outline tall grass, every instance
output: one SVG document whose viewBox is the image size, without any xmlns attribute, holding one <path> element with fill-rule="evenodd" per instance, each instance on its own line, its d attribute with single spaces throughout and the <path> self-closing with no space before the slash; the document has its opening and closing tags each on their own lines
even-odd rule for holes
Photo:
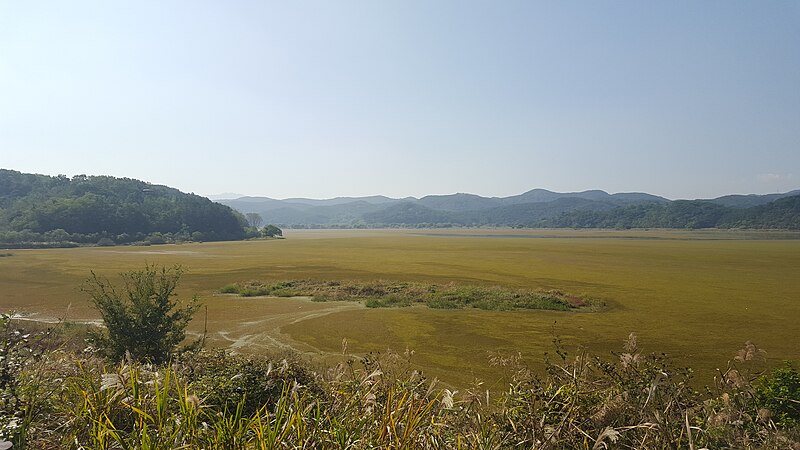
<svg viewBox="0 0 800 450">
<path fill-rule="evenodd" d="M 800 443 L 799 416 L 790 408 L 800 395 L 790 384 L 799 376 L 792 366 L 764 374 L 762 353 L 750 342 L 703 392 L 692 389 L 692 370 L 678 367 L 663 355 L 642 353 L 633 334 L 612 359 L 581 352 L 570 356 L 555 340 L 555 354 L 547 359 L 545 373 L 532 371 L 519 355 L 495 355 L 488 363 L 505 369 L 509 381 L 504 392 L 488 392 L 480 382 L 463 389 L 442 386 L 413 369 L 411 352 L 353 356 L 333 367 L 313 373 L 305 362 L 289 355 L 255 358 L 216 352 L 187 355 L 162 367 L 126 361 L 110 366 L 90 353 L 60 351 L 38 352 L 31 341 L 7 345 L 16 333 L 4 322 L 4 352 L 23 364 L 8 368 L 3 375 L 15 379 L 17 405 L 34 411 L 18 422 L 13 435 L 0 436 L 0 444 L 14 443 L 13 449 L 164 449 L 187 448 L 249 449 L 334 449 L 689 448 L 792 448 Z"/>
</svg>

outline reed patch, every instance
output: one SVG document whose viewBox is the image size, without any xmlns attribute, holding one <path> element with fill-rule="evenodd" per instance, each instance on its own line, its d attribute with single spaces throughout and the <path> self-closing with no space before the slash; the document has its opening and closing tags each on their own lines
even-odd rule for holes
<svg viewBox="0 0 800 450">
<path fill-rule="evenodd" d="M 456 390 L 424 375 L 412 366 L 415 351 L 352 355 L 343 342 L 343 362 L 312 370 L 307 362 L 289 353 L 249 357 L 223 352 L 184 354 L 164 365 L 145 364 L 129 359 L 112 364 L 87 351 L 70 351 L 58 344 L 59 327 L 44 334 L 16 328 L 7 316 L 0 315 L 0 347 L 3 351 L 0 413 L 0 448 L 63 449 L 141 449 L 162 450 L 182 448 L 262 449 L 395 449 L 399 450 L 549 448 L 796 448 L 800 443 L 797 410 L 785 409 L 787 388 L 796 390 L 798 371 L 791 366 L 767 371 L 756 345 L 747 342 L 745 358 L 734 358 L 704 391 L 692 388 L 693 372 L 660 353 L 643 353 L 634 334 L 629 335 L 620 354 L 598 355 L 583 351 L 568 353 L 554 336 L 554 356 L 544 358 L 545 372 L 534 372 L 518 354 L 496 354 L 484 362 L 504 372 L 509 385 L 502 392 L 490 392 L 481 381 Z"/>
<path fill-rule="evenodd" d="M 457 309 L 472 308 L 503 311 L 524 309 L 564 311 L 599 311 L 605 304 L 599 300 L 567 293 L 560 290 L 541 290 L 511 289 L 498 286 L 478 286 L 449 283 L 439 284 L 407 281 L 399 282 L 380 280 L 364 282 L 349 280 L 345 281 L 305 280 L 292 280 L 275 282 L 251 281 L 225 285 L 218 291 L 223 294 L 234 294 L 243 297 L 268 296 L 277 297 L 309 297 L 314 301 L 363 301 L 366 306 L 371 308 L 388 307 L 407 307 L 416 304 L 424 305 L 436 309 Z"/>
</svg>

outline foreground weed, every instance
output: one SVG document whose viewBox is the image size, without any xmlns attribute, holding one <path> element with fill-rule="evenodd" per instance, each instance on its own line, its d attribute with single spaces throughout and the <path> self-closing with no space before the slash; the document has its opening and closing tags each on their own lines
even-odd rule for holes
<svg viewBox="0 0 800 450">
<path fill-rule="evenodd" d="M 549 449 L 572 448 L 794 448 L 800 436 L 797 424 L 785 422 L 780 408 L 793 405 L 785 396 L 797 376 L 792 369 L 763 372 L 755 345 L 740 360 L 734 359 L 712 387 L 702 394 L 690 388 L 691 371 L 673 365 L 665 355 L 641 353 L 634 334 L 629 337 L 622 351 L 609 360 L 579 350 L 574 356 L 557 346 L 555 358 L 545 360 L 545 372 L 531 370 L 520 355 L 494 356 L 490 362 L 509 371 L 507 390 L 493 395 L 479 381 L 463 391 L 440 387 L 413 369 L 411 352 L 355 356 L 321 374 L 312 374 L 298 359 L 285 357 L 259 363 L 227 353 L 200 353 L 159 367 L 129 360 L 111 368 L 92 354 L 59 359 L 62 389 L 41 404 L 48 413 L 33 416 L 27 429 L 27 441 L 14 442 L 15 448 L 94 450 L 118 448 L 163 450 L 179 448 L 260 449 L 500 449 L 523 448 Z M 268 393 L 252 401 L 261 392 Z"/>
</svg>

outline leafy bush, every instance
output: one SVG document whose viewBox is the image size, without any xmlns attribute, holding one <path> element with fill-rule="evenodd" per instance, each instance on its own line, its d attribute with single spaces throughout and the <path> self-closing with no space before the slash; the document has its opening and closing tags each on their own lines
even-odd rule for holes
<svg viewBox="0 0 800 450">
<path fill-rule="evenodd" d="M 757 380 L 755 391 L 758 406 L 767 409 L 772 419 L 779 425 L 786 426 L 797 424 L 800 420 L 800 373 L 793 367 L 788 364 L 784 367 L 774 369 Z"/>
<path fill-rule="evenodd" d="M 238 285 L 233 284 L 229 284 L 220 288 L 219 292 L 225 294 L 238 294 L 240 293 L 240 289 Z"/>
<path fill-rule="evenodd" d="M 268 287 L 264 286 L 251 286 L 240 289 L 239 295 L 243 297 L 251 297 L 264 296 L 268 295 L 272 292 Z"/>
<path fill-rule="evenodd" d="M 181 362 L 180 366 L 194 393 L 203 400 L 204 407 L 210 408 L 219 413 L 230 413 L 240 408 L 243 415 L 251 416 L 266 406 L 272 408 L 279 400 L 283 392 L 288 388 L 301 388 L 309 392 L 320 393 L 313 376 L 304 366 L 290 355 L 275 359 L 259 358 L 230 354 L 223 351 L 210 353 L 202 353 L 190 356 Z"/>
<path fill-rule="evenodd" d="M 280 282 L 268 284 L 256 281 L 252 281 L 244 283 L 229 284 L 220 289 L 219 292 L 225 294 L 237 294 L 243 297 L 274 296 L 279 297 L 290 297 L 300 295 L 294 288 L 295 282 Z"/>
<path fill-rule="evenodd" d="M 270 225 L 265 226 L 262 231 L 263 236 L 268 237 L 282 237 L 282 230 L 278 227 L 272 224 L 268 224 Z"/>
<path fill-rule="evenodd" d="M 89 294 L 93 303 L 100 313 L 105 324 L 105 330 L 92 332 L 92 341 L 107 358 L 118 361 L 128 354 L 134 358 L 157 363 L 164 363 L 178 350 L 178 346 L 185 338 L 185 329 L 199 305 L 198 297 L 194 297 L 185 305 L 175 298 L 175 290 L 184 270 L 179 266 L 158 268 L 153 265 L 146 265 L 144 269 L 119 274 L 123 281 L 121 291 L 106 279 L 98 276 L 92 271 L 92 276 L 84 285 L 83 290 Z M 199 341 L 186 348 L 199 345 Z"/>
</svg>

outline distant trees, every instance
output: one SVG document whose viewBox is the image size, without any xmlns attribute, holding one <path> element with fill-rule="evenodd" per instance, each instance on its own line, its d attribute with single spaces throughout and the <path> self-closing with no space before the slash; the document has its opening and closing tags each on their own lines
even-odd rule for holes
<svg viewBox="0 0 800 450">
<path fill-rule="evenodd" d="M 282 230 L 276 226 L 272 224 L 268 224 L 270 225 L 265 226 L 262 231 L 263 236 L 268 237 L 277 237 L 282 236 Z"/>
<path fill-rule="evenodd" d="M 729 207 L 706 200 L 678 200 L 663 204 L 650 203 L 629 205 L 608 210 L 600 211 L 581 209 L 564 212 L 557 216 L 544 219 L 532 225 L 545 227 L 602 228 L 681 228 L 688 229 L 721 228 L 789 229 L 800 230 L 800 196 L 791 196 L 763 205 L 746 208 Z"/>
<path fill-rule="evenodd" d="M 146 265 L 144 269 L 121 273 L 122 286 L 115 286 L 104 277 L 100 277 L 93 272 L 91 278 L 87 280 L 82 290 L 89 294 L 94 305 L 100 313 L 105 325 L 105 330 L 92 332 L 92 341 L 105 356 L 113 360 L 121 360 L 128 352 L 134 359 L 152 362 L 158 364 L 166 362 L 178 349 L 179 344 L 186 338 L 185 329 L 200 305 L 196 296 L 186 303 L 180 302 L 175 295 L 175 290 L 184 271 L 180 266 L 158 268 L 154 265 Z M 197 341 L 190 347 L 197 346 L 201 343 Z"/>
<path fill-rule="evenodd" d="M 250 212 L 245 214 L 246 219 L 249 225 L 254 228 L 260 228 L 263 223 L 263 219 L 261 215 L 257 213 Z"/>
</svg>

